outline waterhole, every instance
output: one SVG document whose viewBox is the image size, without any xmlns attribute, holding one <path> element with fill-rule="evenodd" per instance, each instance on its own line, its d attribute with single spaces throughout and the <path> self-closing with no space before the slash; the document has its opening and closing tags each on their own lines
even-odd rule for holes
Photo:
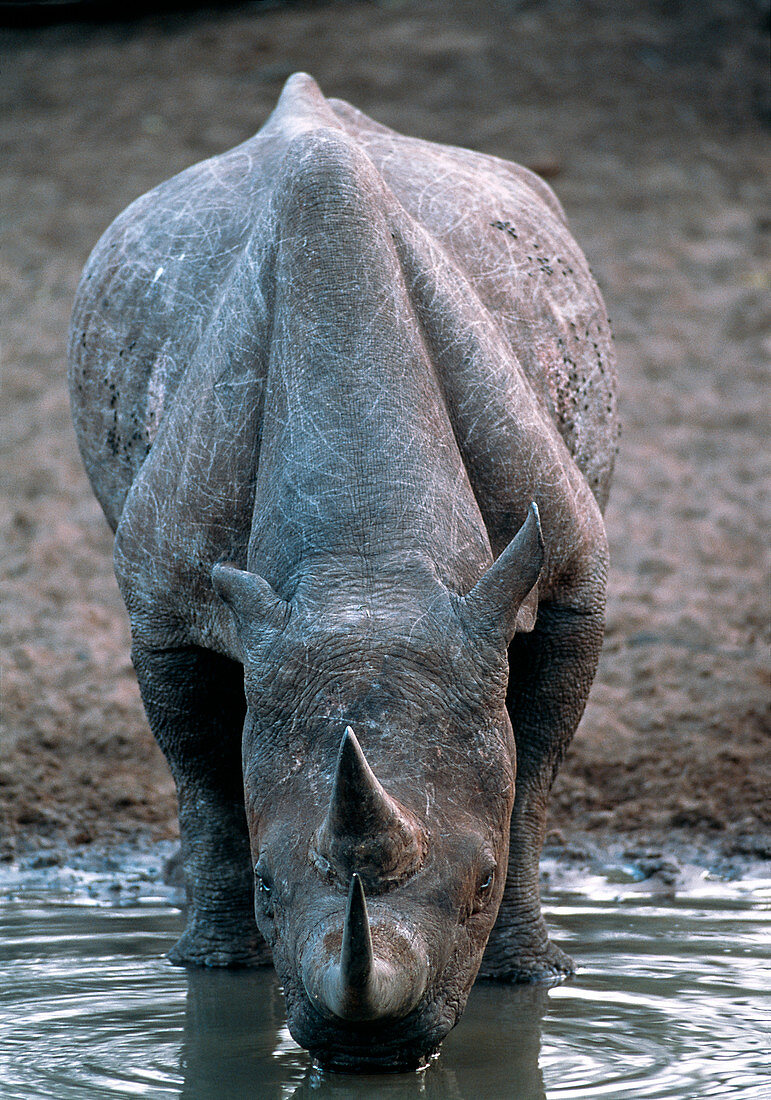
<svg viewBox="0 0 771 1100">
<path fill-rule="evenodd" d="M 532 1100 L 698 1098 L 771 1098 L 771 978 L 768 965 L 771 924 L 771 882 L 703 883 L 678 896 L 636 894 L 607 881 L 589 891 L 547 890 L 543 905 L 556 939 L 581 963 L 575 979 L 551 990 L 479 984 L 474 988 L 461 1023 L 444 1043 L 440 1057 L 422 1074 L 353 1078 L 319 1073 L 287 1033 L 280 990 L 272 972 L 187 971 L 171 966 L 163 956 L 183 928 L 183 916 L 147 873 L 116 887 L 96 888 L 81 876 L 78 889 L 63 892 L 60 874 L 48 887 L 6 884 L 0 904 L 0 1094 L 6 1100 L 137 1097 L 197 1100 L 309 1097 L 435 1097 L 444 1100 Z"/>
</svg>

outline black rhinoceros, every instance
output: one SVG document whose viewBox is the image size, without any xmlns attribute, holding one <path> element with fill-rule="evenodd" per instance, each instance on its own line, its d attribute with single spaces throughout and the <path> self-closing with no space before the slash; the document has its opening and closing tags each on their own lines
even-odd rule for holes
<svg viewBox="0 0 771 1100">
<path fill-rule="evenodd" d="M 338 100 L 326 100 L 308 75 L 291 77 L 274 112 L 254 139 L 185 171 L 136 201 L 108 229 L 85 266 L 72 319 L 70 384 L 78 439 L 90 480 L 115 534 L 115 570 L 131 621 L 134 662 L 147 715 L 176 780 L 189 905 L 187 928 L 171 956 L 180 963 L 226 966 L 274 962 L 284 988 L 290 1031 L 325 1065 L 345 1069 L 411 1067 L 423 1062 L 457 1021 L 477 973 L 514 982 L 552 979 L 570 973 L 571 961 L 549 941 L 539 909 L 538 867 L 548 792 L 586 701 L 601 647 L 607 562 L 603 519 L 617 440 L 611 336 L 602 299 L 551 190 L 531 172 L 497 158 L 401 136 Z"/>
</svg>

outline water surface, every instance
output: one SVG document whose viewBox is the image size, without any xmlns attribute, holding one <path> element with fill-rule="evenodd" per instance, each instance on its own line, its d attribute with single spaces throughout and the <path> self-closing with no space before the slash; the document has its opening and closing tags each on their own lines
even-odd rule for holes
<svg viewBox="0 0 771 1100">
<path fill-rule="evenodd" d="M 770 1100 L 771 977 L 768 964 L 771 927 L 771 883 L 713 885 L 684 897 L 646 897 L 606 888 L 589 897 L 569 891 L 546 894 L 545 910 L 556 937 L 582 964 L 576 979 L 552 990 L 484 985 L 475 986 L 462 1022 L 445 1041 L 440 1058 L 422 1074 L 356 1078 L 318 1073 L 288 1035 L 280 991 L 272 972 L 189 972 L 172 966 L 162 957 L 183 927 L 182 914 L 159 895 L 109 901 L 20 888 L 0 901 L 0 1095 L 6 1100 L 137 1097 L 197 1100 L 309 1097 L 435 1097 L 444 1100 L 553 1100 L 695 1098 Z"/>
</svg>

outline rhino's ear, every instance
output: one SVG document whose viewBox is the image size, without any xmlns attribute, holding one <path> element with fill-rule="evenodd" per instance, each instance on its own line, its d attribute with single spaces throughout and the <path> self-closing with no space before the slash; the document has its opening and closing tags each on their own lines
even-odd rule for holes
<svg viewBox="0 0 771 1100">
<path fill-rule="evenodd" d="M 219 563 L 214 566 L 211 573 L 213 586 L 216 592 L 233 613 L 239 630 L 251 627 L 258 629 L 268 626 L 279 628 L 283 625 L 289 612 L 289 604 L 278 596 L 269 583 L 261 575 L 241 570 L 229 564 Z"/>
<path fill-rule="evenodd" d="M 503 552 L 472 589 L 460 602 L 463 617 L 471 631 L 482 631 L 503 636 L 507 645 L 517 632 L 529 631 L 534 627 L 538 603 L 538 582 L 544 563 L 544 544 L 537 505 L 534 501 L 530 506 L 525 522 Z"/>
</svg>

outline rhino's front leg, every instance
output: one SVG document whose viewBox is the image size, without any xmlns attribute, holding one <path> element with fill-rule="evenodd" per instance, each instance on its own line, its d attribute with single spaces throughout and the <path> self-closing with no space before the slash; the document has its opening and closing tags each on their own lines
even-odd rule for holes
<svg viewBox="0 0 771 1100">
<path fill-rule="evenodd" d="M 497 921 L 491 934 L 480 972 L 480 977 L 513 981 L 547 981 L 566 977 L 574 971 L 573 961 L 549 939 L 540 909 L 539 860 L 544 837 L 549 793 L 560 763 L 582 715 L 599 657 L 604 629 L 604 598 L 599 593 L 589 609 L 578 610 L 547 604 L 540 606 L 534 632 L 516 636 L 509 650 L 510 677 L 507 704 L 515 734 L 517 750 L 516 796 L 511 824 L 507 882 Z"/>
<path fill-rule="evenodd" d="M 170 650 L 151 649 L 134 643 L 132 655 L 149 724 L 169 763 L 177 787 L 182 853 L 189 905 L 186 931 L 168 955 L 174 963 L 210 966 L 245 966 L 271 963 L 270 953 L 256 927 L 253 906 L 253 875 L 243 796 L 241 739 L 245 708 L 241 665 L 208 651 L 193 647 Z"/>
</svg>

